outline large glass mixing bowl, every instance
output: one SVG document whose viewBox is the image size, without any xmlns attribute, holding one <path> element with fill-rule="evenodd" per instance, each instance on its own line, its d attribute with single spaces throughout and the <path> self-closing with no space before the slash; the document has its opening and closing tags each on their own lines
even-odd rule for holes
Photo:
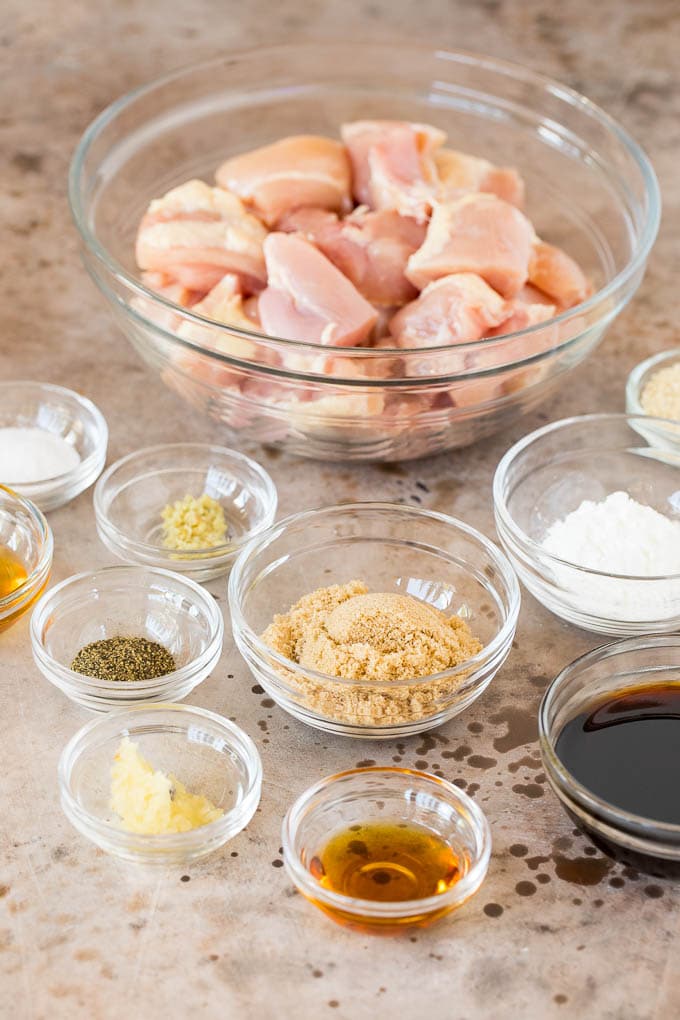
<svg viewBox="0 0 680 1020">
<path fill-rule="evenodd" d="M 149 364 L 159 370 L 165 382 L 202 411 L 251 439 L 279 445 L 298 455 L 327 459 L 406 459 L 465 445 L 504 427 L 543 400 L 594 347 L 640 283 L 659 222 L 660 202 L 655 174 L 641 149 L 617 123 L 587 99 L 564 86 L 514 64 L 462 52 L 433 51 L 408 45 L 313 44 L 254 49 L 175 72 L 120 99 L 93 121 L 80 142 L 71 167 L 70 196 L 88 270 L 106 298 L 122 330 Z M 273 338 L 217 324 L 173 305 L 141 284 L 134 262 L 135 230 L 150 200 L 193 176 L 213 182 L 216 167 L 228 156 L 298 132 L 337 135 L 341 122 L 362 118 L 391 118 L 430 122 L 447 131 L 450 145 L 520 169 L 527 185 L 527 212 L 541 237 L 568 250 L 594 282 L 594 296 L 551 321 L 498 339 L 413 351 L 339 349 L 331 375 L 326 374 L 328 347 Z"/>
</svg>

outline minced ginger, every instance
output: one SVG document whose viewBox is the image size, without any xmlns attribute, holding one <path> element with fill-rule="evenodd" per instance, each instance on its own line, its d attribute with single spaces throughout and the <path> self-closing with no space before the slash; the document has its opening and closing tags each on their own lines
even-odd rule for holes
<svg viewBox="0 0 680 1020">
<path fill-rule="evenodd" d="M 140 754 L 136 744 L 124 736 L 115 756 L 111 772 L 111 808 L 119 817 L 123 828 L 130 832 L 152 835 L 184 832 L 205 825 L 222 817 L 224 812 L 203 795 L 189 793 L 184 785 L 173 776 L 157 770 Z"/>
<path fill-rule="evenodd" d="M 163 544 L 165 548 L 176 550 L 193 550 L 208 549 L 224 544 L 226 540 L 228 528 L 223 508 L 215 499 L 204 493 L 199 498 L 189 495 L 166 506 L 161 513 L 163 524 Z"/>
<path fill-rule="evenodd" d="M 304 668 L 347 680 L 373 681 L 394 684 L 391 688 L 334 684 L 330 680 L 325 684 L 288 670 L 284 679 L 303 694 L 303 703 L 324 715 L 362 724 L 381 724 L 412 720 L 436 713 L 468 674 L 422 683 L 416 681 L 461 665 L 483 648 L 464 620 L 457 616 L 448 617 L 436 608 L 412 596 L 398 593 L 370 593 L 363 581 L 354 581 L 321 589 L 302 597 L 287 613 L 276 616 L 262 636 L 268 646 Z"/>
</svg>

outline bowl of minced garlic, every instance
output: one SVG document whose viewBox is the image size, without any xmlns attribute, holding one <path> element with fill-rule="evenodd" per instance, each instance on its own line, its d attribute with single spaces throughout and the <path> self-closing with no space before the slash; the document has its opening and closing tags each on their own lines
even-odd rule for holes
<svg viewBox="0 0 680 1020">
<path fill-rule="evenodd" d="M 293 515 L 243 554 L 234 567 L 229 588 L 234 634 L 240 650 L 259 682 L 280 705 L 305 722 L 329 731 L 374 737 L 413 733 L 435 726 L 466 708 L 484 689 L 509 651 L 518 603 L 517 582 L 503 555 L 475 530 L 437 513 L 387 504 L 357 504 Z M 345 582 L 315 586 L 286 603 L 284 594 L 301 575 L 320 578 L 356 560 L 363 573 Z M 460 536 L 457 558 L 436 546 L 427 553 L 428 530 L 432 541 Z M 414 544 L 390 540 L 389 533 L 395 528 L 419 534 L 420 554 Z M 369 518 L 365 549 L 362 541 L 349 542 L 352 528 L 361 533 L 364 515 Z M 385 526 L 384 538 L 369 536 L 383 517 Z M 300 547 L 294 550 L 291 535 L 301 523 Z M 441 577 L 424 580 L 437 564 Z M 324 535 L 331 527 L 336 534 L 332 540 Z"/>
<path fill-rule="evenodd" d="M 188 705 L 159 703 L 108 714 L 84 726 L 63 749 L 58 771 L 62 807 L 68 819 L 86 837 L 102 849 L 125 860 L 146 864 L 184 864 L 218 849 L 247 825 L 259 804 L 262 776 L 261 762 L 255 744 L 236 724 L 211 711 Z"/>
<path fill-rule="evenodd" d="M 626 408 L 629 414 L 644 415 L 664 421 L 642 424 L 645 437 L 654 445 L 680 451 L 680 348 L 673 348 L 651 357 L 636 366 L 629 376 L 626 389 Z"/>
</svg>

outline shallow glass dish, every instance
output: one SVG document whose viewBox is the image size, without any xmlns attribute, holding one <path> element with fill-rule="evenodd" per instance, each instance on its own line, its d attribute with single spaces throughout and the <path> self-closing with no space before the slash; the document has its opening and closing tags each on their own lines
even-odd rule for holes
<svg viewBox="0 0 680 1020">
<path fill-rule="evenodd" d="M 94 711 L 103 712 L 143 702 L 181 700 L 210 675 L 220 657 L 223 639 L 223 616 L 214 598 L 194 581 L 165 570 L 147 567 L 116 566 L 72 576 L 48 591 L 37 604 L 32 615 L 30 631 L 34 659 L 43 675 L 77 704 Z M 71 669 L 70 665 L 79 650 L 92 642 L 123 635 L 143 637 L 166 646 L 175 659 L 178 668 L 164 676 L 144 681 L 107 681 L 86 676 Z"/>
<path fill-rule="evenodd" d="M 58 767 L 58 777 L 62 808 L 67 818 L 81 834 L 103 850 L 125 860 L 146 865 L 179 865 L 195 860 L 217 850 L 241 831 L 253 817 L 260 799 L 262 776 L 261 762 L 253 741 L 238 726 L 215 713 L 198 707 L 172 704 L 159 704 L 151 706 L 139 706 L 94 720 L 78 731 L 63 750 Z M 182 833 L 153 835 L 133 833 L 122 828 L 110 807 L 111 769 L 116 752 L 123 737 L 128 737 L 155 769 L 172 774 L 192 793 L 204 795 L 225 812 L 222 817 L 203 826 Z"/>
<path fill-rule="evenodd" d="M 631 415 L 648 416 L 641 403 L 641 396 L 649 380 L 660 370 L 680 363 L 680 348 L 674 348 L 655 355 L 638 364 L 629 375 L 626 387 L 626 411 Z M 660 431 L 654 425 L 654 418 L 649 418 L 648 422 L 641 422 L 637 427 L 640 432 L 647 437 L 652 444 L 664 449 L 680 451 L 680 423 L 665 423 Z"/>
<path fill-rule="evenodd" d="M 94 492 L 94 506 L 98 534 L 106 547 L 122 559 L 164 568 L 185 574 L 199 582 L 225 574 L 239 550 L 248 539 L 269 527 L 275 516 L 277 504 L 276 487 L 267 472 L 256 462 L 240 453 L 220 446 L 194 443 L 177 443 L 146 448 L 127 455 L 109 467 L 99 480 Z M 199 497 L 205 493 L 221 504 L 228 526 L 227 542 L 207 549 L 172 551 L 163 547 L 161 512 L 166 505 L 189 495 Z"/>
<path fill-rule="evenodd" d="M 51 530 L 41 511 L 30 501 L 5 486 L 0 484 L 0 546 L 8 549 L 23 563 L 27 576 L 24 582 L 8 594 L 0 597 L 0 631 L 7 629 L 23 615 L 41 594 L 48 580 L 53 558 L 53 539 Z"/>
<path fill-rule="evenodd" d="M 498 548 L 476 530 L 451 517 L 423 509 L 385 503 L 354 503 L 293 514 L 272 527 L 266 534 L 253 540 L 240 554 L 229 579 L 229 597 L 234 639 L 253 675 L 279 705 L 295 717 L 319 729 L 356 737 L 385 738 L 421 732 L 440 725 L 469 706 L 487 687 L 511 650 L 520 603 L 518 582 L 510 565 Z M 404 681 L 370 681 L 332 677 L 300 665 L 269 648 L 260 637 L 276 613 L 283 613 L 302 596 L 317 589 L 354 580 L 364 581 L 371 592 L 395 592 L 415 596 L 449 615 L 461 615 L 484 647 L 479 653 L 457 667 L 426 677 Z"/>
<path fill-rule="evenodd" d="M 592 350 L 639 285 L 660 219 L 659 189 L 648 159 L 622 127 L 591 102 L 570 89 L 517 65 L 486 56 L 401 44 L 315 43 L 260 47 L 172 73 L 120 99 L 100 115 L 86 131 L 75 154 L 70 172 L 70 200 L 87 267 L 127 338 L 170 387 L 203 412 L 252 439 L 322 460 L 403 460 L 462 446 L 505 427 L 542 401 Z M 491 341 L 408 351 L 340 349 L 332 375 L 323 371 L 329 348 L 218 325 L 170 303 L 141 284 L 133 259 L 136 228 L 149 202 L 190 177 L 213 181 L 216 168 L 225 157 L 271 142 L 287 134 L 316 133 L 337 136 L 342 122 L 360 118 L 430 122 L 448 133 L 450 145 L 519 169 L 527 182 L 528 212 L 540 236 L 567 249 L 594 282 L 594 296 L 550 322 Z"/>
<path fill-rule="evenodd" d="M 557 755 L 554 747 L 564 725 L 600 697 L 645 685 L 680 685 L 680 636 L 663 635 L 633 638 L 605 645 L 575 660 L 559 674 L 545 692 L 539 711 L 539 734 L 542 757 L 549 782 L 568 813 L 604 851 L 644 870 L 680 876 L 680 825 L 664 823 L 632 814 L 598 797 L 574 778 Z"/>
<path fill-rule="evenodd" d="M 66 388 L 45 383 L 28 381 L 0 382 L 0 428 L 15 427 L 41 428 L 62 438 L 75 448 L 81 461 L 69 471 L 41 481 L 29 483 L 15 483 L 13 479 L 1 480 L 45 511 L 52 510 L 70 501 L 93 483 L 102 471 L 106 460 L 108 433 L 106 421 L 97 407 L 88 399 Z"/>
<path fill-rule="evenodd" d="M 491 834 L 485 815 L 474 801 L 453 784 L 429 774 L 405 769 L 372 767 L 347 771 L 326 778 L 307 789 L 290 808 L 283 822 L 282 841 L 285 867 L 293 883 L 306 898 L 335 921 L 355 930 L 379 934 L 395 934 L 413 927 L 423 927 L 459 908 L 479 889 L 487 873 L 491 850 Z M 458 859 L 461 878 L 443 893 L 418 899 L 385 902 L 356 898 L 325 888 L 313 873 L 312 862 L 318 858 L 334 834 L 352 826 L 378 823 L 409 824 L 428 830 L 445 841 Z"/>
<path fill-rule="evenodd" d="M 652 577 L 609 574 L 575 565 L 546 551 L 541 544 L 550 525 L 578 508 L 584 500 L 600 501 L 614 491 L 623 491 L 638 502 L 680 522 L 680 453 L 662 449 L 649 439 L 645 423 L 652 423 L 656 434 L 669 426 L 661 419 L 605 414 L 580 416 L 559 421 L 532 432 L 510 448 L 498 464 L 493 485 L 496 526 L 501 543 L 526 588 L 551 612 L 575 625 L 594 632 L 622 636 L 656 632 L 674 632 L 680 627 L 680 575 Z"/>
</svg>

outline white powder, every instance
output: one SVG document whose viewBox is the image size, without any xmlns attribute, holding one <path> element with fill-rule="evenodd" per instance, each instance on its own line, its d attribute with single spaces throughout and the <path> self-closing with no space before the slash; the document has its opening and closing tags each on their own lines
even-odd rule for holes
<svg viewBox="0 0 680 1020">
<path fill-rule="evenodd" d="M 576 614 L 635 624 L 680 618 L 680 576 L 672 580 L 645 581 L 644 578 L 680 575 L 680 521 L 675 521 L 650 507 L 637 503 L 625 491 L 610 493 L 602 502 L 583 501 L 579 507 L 549 528 L 541 544 L 547 552 L 570 563 L 606 574 L 625 575 L 629 578 L 588 576 L 571 567 L 558 565 L 553 571 L 564 601 L 571 605 Z"/>
<path fill-rule="evenodd" d="M 550 526 L 542 543 L 544 549 L 557 557 L 586 568 L 612 574 L 635 576 L 666 576 L 680 573 L 680 521 L 674 521 L 650 507 L 638 503 L 622 490 L 610 494 L 601 502 L 583 501 L 577 509 Z"/>
<path fill-rule="evenodd" d="M 24 484 L 43 481 L 70 471 L 80 463 L 80 457 L 73 445 L 60 436 L 38 427 L 0 427 L 0 483 L 11 484 Z"/>
</svg>

